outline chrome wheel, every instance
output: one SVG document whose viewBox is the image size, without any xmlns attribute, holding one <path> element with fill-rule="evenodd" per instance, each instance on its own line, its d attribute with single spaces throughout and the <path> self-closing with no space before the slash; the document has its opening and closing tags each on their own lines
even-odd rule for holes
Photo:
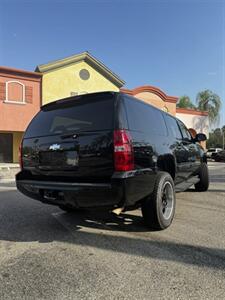
<svg viewBox="0 0 225 300">
<path fill-rule="evenodd" d="M 168 181 L 166 181 L 163 187 L 162 192 L 161 210 L 162 213 L 164 218 L 167 220 L 170 218 L 173 212 L 174 204 L 174 193 L 172 184 Z"/>
</svg>

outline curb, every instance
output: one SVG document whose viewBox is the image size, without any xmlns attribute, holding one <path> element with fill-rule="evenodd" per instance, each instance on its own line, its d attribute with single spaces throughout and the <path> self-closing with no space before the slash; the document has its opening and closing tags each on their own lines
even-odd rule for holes
<svg viewBox="0 0 225 300">
<path fill-rule="evenodd" d="M 15 179 L 1 179 L 0 177 L 0 184 L 3 183 L 3 184 L 10 183 L 15 183 Z"/>
</svg>

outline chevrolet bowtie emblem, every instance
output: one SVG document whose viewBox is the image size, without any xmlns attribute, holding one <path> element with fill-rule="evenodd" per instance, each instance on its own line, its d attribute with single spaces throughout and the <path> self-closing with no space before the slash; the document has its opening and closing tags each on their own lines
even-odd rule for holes
<svg viewBox="0 0 225 300">
<path fill-rule="evenodd" d="M 59 150 L 61 146 L 58 144 L 52 144 L 51 146 L 50 144 L 49 150 L 54 150 L 52 151 Z"/>
</svg>

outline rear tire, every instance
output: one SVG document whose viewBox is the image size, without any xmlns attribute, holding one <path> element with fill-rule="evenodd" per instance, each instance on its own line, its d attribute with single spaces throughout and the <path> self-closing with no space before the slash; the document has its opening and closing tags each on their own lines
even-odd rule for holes
<svg viewBox="0 0 225 300">
<path fill-rule="evenodd" d="M 153 193 L 144 199 L 141 209 L 145 224 L 149 227 L 153 229 L 161 230 L 165 229 L 171 225 L 174 216 L 175 210 L 176 200 L 174 188 L 174 183 L 172 178 L 169 173 L 165 172 L 159 172 L 157 175 L 154 189 Z"/>
<path fill-rule="evenodd" d="M 195 187 L 196 191 L 203 192 L 203 191 L 207 191 L 209 186 L 209 180 L 208 167 L 206 163 L 202 163 L 200 167 L 198 175 L 199 175 L 200 180 L 196 185 L 195 183 Z"/>
</svg>

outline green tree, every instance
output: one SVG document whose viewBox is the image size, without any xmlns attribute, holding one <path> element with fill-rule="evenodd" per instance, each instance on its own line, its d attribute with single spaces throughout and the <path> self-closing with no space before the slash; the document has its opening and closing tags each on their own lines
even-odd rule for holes
<svg viewBox="0 0 225 300">
<path fill-rule="evenodd" d="M 221 101 L 219 96 L 211 91 L 212 90 L 205 90 L 203 91 L 198 93 L 196 98 L 197 108 L 202 111 L 207 111 L 209 116 L 209 122 L 212 124 L 217 122 L 219 118 L 219 114 L 221 106 Z"/>
<path fill-rule="evenodd" d="M 207 141 L 207 148 L 211 148 L 215 147 L 222 148 L 224 146 L 223 143 L 223 134 L 225 134 L 225 125 L 221 128 L 217 128 L 213 130 L 209 133 L 209 139 Z"/>
<path fill-rule="evenodd" d="M 190 96 L 183 95 L 185 96 L 182 96 L 180 97 L 178 102 L 177 105 L 178 108 L 189 108 L 194 109 L 195 107 L 193 103 L 191 101 L 189 97 Z"/>
<path fill-rule="evenodd" d="M 222 128 L 223 133 L 225 134 L 225 125 L 223 125 Z"/>
</svg>

